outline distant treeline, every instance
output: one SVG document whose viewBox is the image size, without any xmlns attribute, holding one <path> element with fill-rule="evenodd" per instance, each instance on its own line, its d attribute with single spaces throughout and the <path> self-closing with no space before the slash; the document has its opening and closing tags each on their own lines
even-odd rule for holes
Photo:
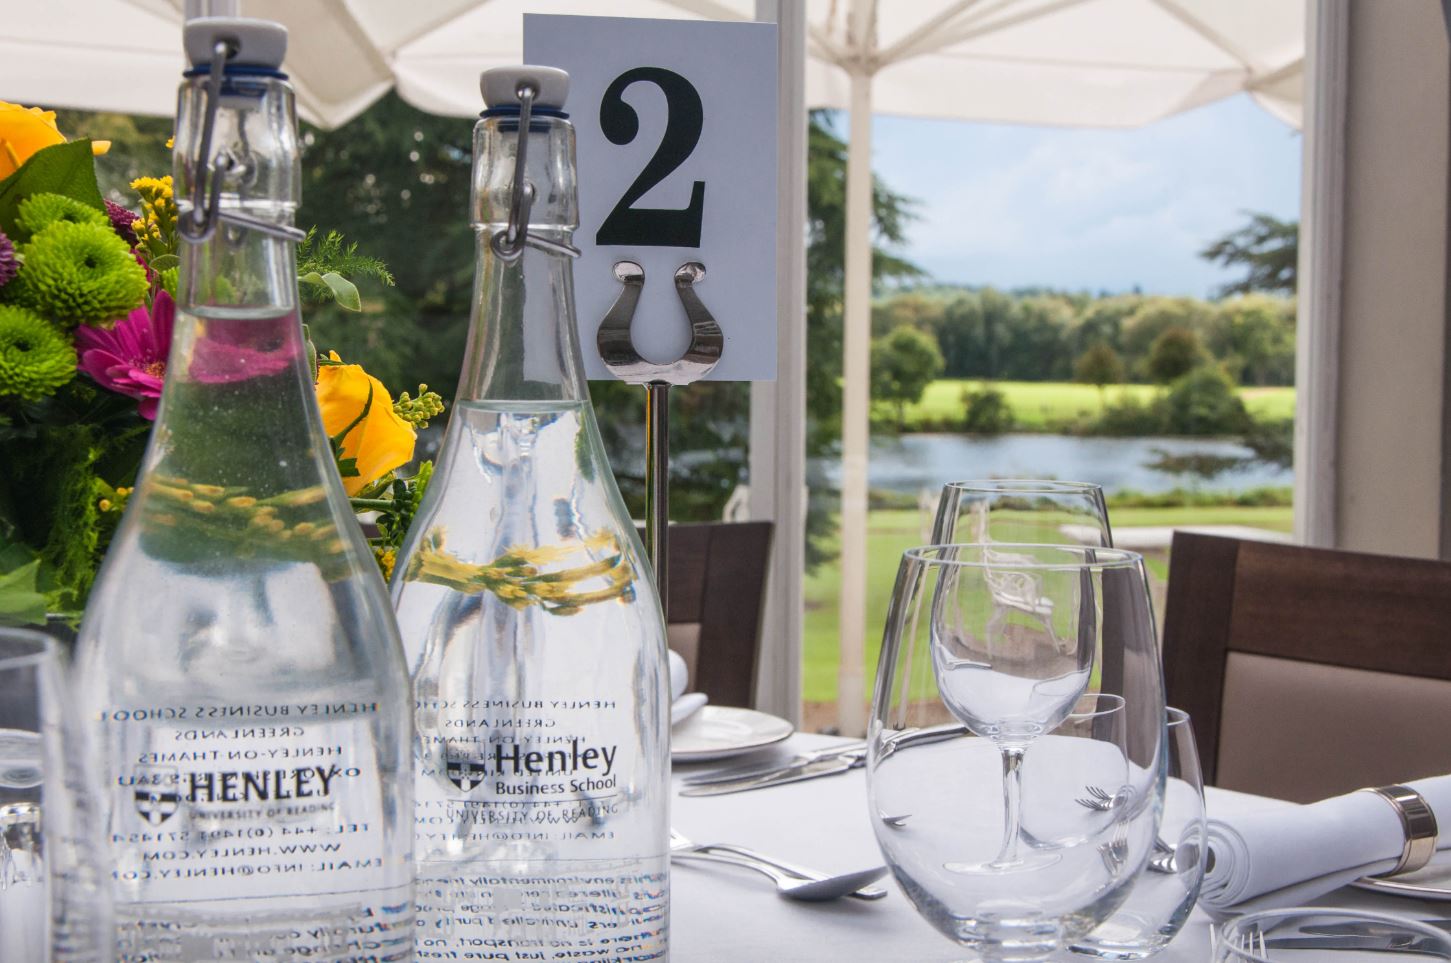
<svg viewBox="0 0 1451 963">
<path fill-rule="evenodd" d="M 1181 375 L 1193 355 L 1215 363 L 1237 384 L 1258 386 L 1294 384 L 1295 306 L 1292 298 L 1253 293 L 1213 302 L 1194 298 L 1131 294 L 1099 295 L 1045 291 L 1004 292 L 993 288 L 923 287 L 897 291 L 878 299 L 873 310 L 873 332 L 879 337 L 905 325 L 932 336 L 942 355 L 941 377 L 1014 381 L 1171 382 Z"/>
</svg>

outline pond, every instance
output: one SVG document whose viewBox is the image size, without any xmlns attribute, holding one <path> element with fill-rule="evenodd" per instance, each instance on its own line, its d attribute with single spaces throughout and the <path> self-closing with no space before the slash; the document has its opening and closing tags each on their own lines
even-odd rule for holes
<svg viewBox="0 0 1451 963">
<path fill-rule="evenodd" d="M 1109 492 L 1128 489 L 1151 493 L 1180 488 L 1238 492 L 1263 486 L 1292 486 L 1294 472 L 1256 461 L 1208 480 L 1191 475 L 1170 473 L 1149 467 L 1163 455 L 1205 455 L 1234 458 L 1252 456 L 1250 450 L 1231 439 L 1166 437 L 1115 438 L 1036 434 L 1009 434 L 990 436 L 921 433 L 871 439 L 869 483 L 872 488 L 914 493 L 924 488 L 935 490 L 953 480 L 995 477 L 1044 477 L 1095 482 Z M 814 459 L 813 464 L 834 487 L 840 484 L 840 462 L 836 459 Z"/>
</svg>

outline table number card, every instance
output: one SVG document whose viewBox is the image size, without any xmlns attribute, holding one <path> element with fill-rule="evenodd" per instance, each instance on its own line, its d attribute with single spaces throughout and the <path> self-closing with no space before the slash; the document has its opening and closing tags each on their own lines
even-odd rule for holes
<svg viewBox="0 0 1451 963">
<path fill-rule="evenodd" d="M 630 332 L 639 353 L 651 362 L 669 363 L 682 356 L 691 335 L 674 283 L 675 270 L 688 260 L 704 263 L 707 274 L 695 291 L 723 330 L 724 350 L 710 380 L 775 380 L 776 366 L 777 45 L 775 24 L 541 15 L 524 15 L 524 61 L 566 69 L 572 77 L 567 109 L 576 128 L 581 223 L 573 241 L 583 251 L 574 268 L 577 313 L 586 372 L 591 379 L 609 378 L 595 344 L 598 325 L 622 290 L 612 267 L 619 260 L 633 260 L 645 268 L 645 284 Z"/>
</svg>

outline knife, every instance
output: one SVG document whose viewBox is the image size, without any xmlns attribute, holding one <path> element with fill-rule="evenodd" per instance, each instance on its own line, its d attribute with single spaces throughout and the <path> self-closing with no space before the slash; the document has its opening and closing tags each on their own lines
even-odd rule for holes
<svg viewBox="0 0 1451 963">
<path fill-rule="evenodd" d="M 1301 927 L 1300 932 L 1309 935 L 1327 935 L 1372 936 L 1388 936 L 1385 925 L 1369 921 L 1328 924 L 1309 924 Z M 1416 919 L 1419 924 L 1451 932 L 1451 917 L 1440 919 Z"/>
<path fill-rule="evenodd" d="M 680 795 L 691 797 L 712 796 L 769 787 L 838 774 L 864 765 L 866 754 L 864 748 L 854 752 L 811 761 L 777 770 L 722 782 L 689 786 L 682 790 Z"/>
<path fill-rule="evenodd" d="M 1315 949 L 1338 950 L 1358 950 L 1376 953 L 1402 953 L 1413 954 L 1421 958 L 1451 959 L 1450 955 L 1438 945 L 1434 945 L 1429 937 L 1406 937 L 1344 935 L 1346 936 L 1292 936 L 1268 939 L 1265 943 L 1266 949 L 1310 950 Z"/>
<path fill-rule="evenodd" d="M 866 742 L 856 741 L 800 754 L 786 762 L 761 763 L 731 768 L 721 771 L 688 775 L 681 780 L 683 784 L 693 786 L 737 781 L 752 777 L 787 771 L 808 763 L 864 750 Z"/>
<path fill-rule="evenodd" d="M 762 788 L 835 774 L 863 766 L 866 761 L 867 750 L 864 744 L 857 745 L 847 744 L 812 753 L 793 762 L 757 773 L 692 781 L 687 778 L 688 787 L 680 791 L 682 796 L 710 796 Z M 881 750 L 884 756 L 911 746 L 948 741 L 968 734 L 968 729 L 960 724 L 948 724 L 919 729 L 906 730 L 886 739 Z"/>
</svg>

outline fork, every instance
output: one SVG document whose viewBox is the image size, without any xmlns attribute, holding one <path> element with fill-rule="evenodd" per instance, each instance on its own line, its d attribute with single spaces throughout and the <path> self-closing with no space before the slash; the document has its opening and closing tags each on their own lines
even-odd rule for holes
<svg viewBox="0 0 1451 963">
<path fill-rule="evenodd" d="M 672 828 L 671 833 L 671 857 L 677 859 L 692 859 L 740 866 L 752 869 L 769 877 L 776 883 L 778 893 L 789 898 L 810 901 L 825 901 L 845 896 L 865 900 L 883 899 L 889 893 L 885 888 L 868 885 L 886 874 L 887 868 L 883 866 L 847 874 L 829 875 L 785 862 L 743 847 L 726 844 L 696 844 Z"/>
<path fill-rule="evenodd" d="M 1078 804 L 1096 812 L 1109 812 L 1124 804 L 1131 796 L 1131 790 L 1123 789 L 1112 795 L 1102 788 L 1095 785 L 1086 785 L 1085 790 L 1087 796 L 1074 799 Z M 1153 852 L 1147 865 L 1151 871 L 1166 874 L 1175 874 L 1178 870 L 1174 861 L 1177 849 L 1156 835 L 1153 841 Z"/>
<path fill-rule="evenodd" d="M 1113 834 L 1109 842 L 1099 845 L 1098 850 L 1110 875 L 1115 877 L 1119 874 L 1127 860 L 1129 848 L 1128 843 L 1129 828 L 1127 823 L 1119 822 L 1115 824 Z"/>
<path fill-rule="evenodd" d="M 1131 795 L 1131 791 L 1127 789 L 1121 789 L 1118 793 L 1111 794 L 1097 785 L 1088 785 L 1084 787 L 1089 798 L 1079 797 L 1075 799 L 1078 804 L 1092 810 L 1103 812 L 1112 811 L 1127 802 Z"/>
</svg>

